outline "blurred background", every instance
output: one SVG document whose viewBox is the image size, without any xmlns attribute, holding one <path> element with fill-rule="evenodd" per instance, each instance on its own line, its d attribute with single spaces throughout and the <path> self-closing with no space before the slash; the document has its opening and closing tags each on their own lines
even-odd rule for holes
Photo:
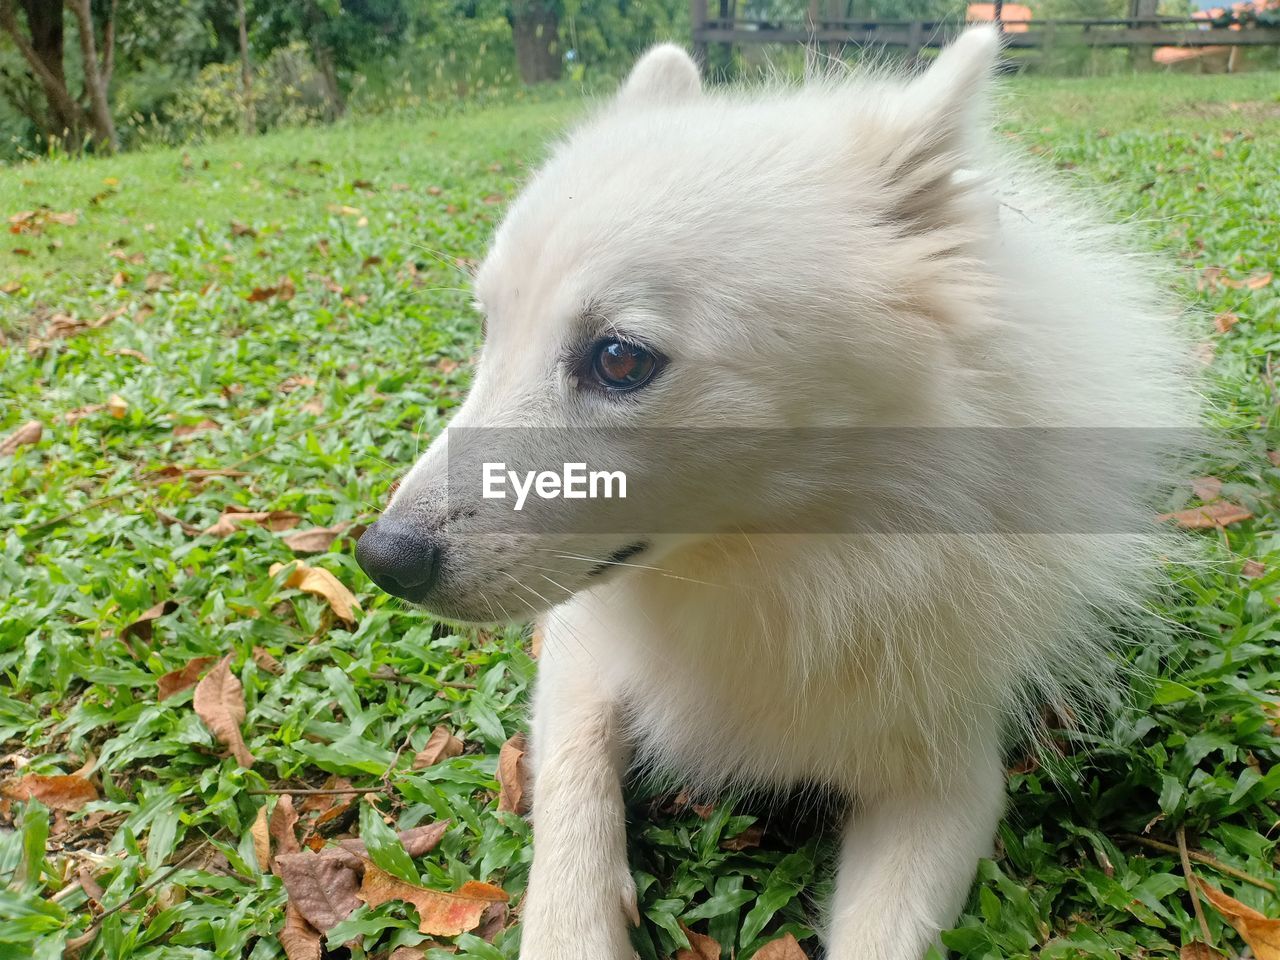
<svg viewBox="0 0 1280 960">
<path fill-rule="evenodd" d="M 191 0 L 181 3 L 140 0 L 0 0 L 0 162 L 114 144 L 127 149 L 151 143 L 182 144 L 237 130 L 256 132 L 341 117 L 433 108 L 497 98 L 556 96 L 557 91 L 607 88 L 644 47 L 660 39 L 690 44 L 695 24 L 703 15 L 740 26 L 740 37 L 785 24 L 814 27 L 816 21 L 922 21 L 927 34 L 940 25 L 1000 16 L 1011 34 L 1027 31 L 1029 23 L 1133 16 L 1192 17 L 1227 28 L 1278 25 L 1280 1 L 1254 0 L 1223 10 L 1204 0 L 1038 0 L 1023 4 L 967 3 L 952 0 L 823 0 L 822 6 L 802 0 L 712 0 L 712 4 L 674 0 Z M 1142 50 L 1086 44 L 1079 29 L 1061 32 L 1055 43 L 1011 52 L 1011 62 L 1022 69 L 1063 75 L 1096 74 L 1140 68 L 1210 71 L 1246 70 L 1277 65 L 1276 46 Z M 805 52 L 799 44 L 754 42 L 703 46 L 710 75 L 721 80 L 771 69 L 800 70 Z M 856 58 L 859 47 L 827 43 L 825 55 Z"/>
</svg>

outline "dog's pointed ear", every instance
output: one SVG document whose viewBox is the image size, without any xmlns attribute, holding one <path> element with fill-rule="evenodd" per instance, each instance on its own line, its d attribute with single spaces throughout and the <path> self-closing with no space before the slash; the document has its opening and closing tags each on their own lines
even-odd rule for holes
<svg viewBox="0 0 1280 960">
<path fill-rule="evenodd" d="M 884 139 L 876 141 L 885 148 L 875 159 L 888 184 L 887 190 L 897 218 L 930 226 L 949 221 L 958 188 L 957 176 L 973 164 L 980 164 L 979 151 L 990 89 L 1000 47 L 999 36 L 992 26 L 970 28 L 939 54 L 931 68 L 902 88 L 901 99 L 890 104 L 891 115 L 882 115 Z"/>
<path fill-rule="evenodd" d="M 624 102 L 643 104 L 674 103 L 696 98 L 702 90 L 698 68 L 688 53 L 676 45 L 667 43 L 654 46 L 643 55 L 633 68 L 622 89 L 620 99 Z"/>
<path fill-rule="evenodd" d="M 956 149 L 982 119 L 997 61 L 1000 45 L 999 35 L 992 25 L 969 27 L 957 40 L 942 50 L 928 70 L 908 85 L 909 110 L 916 125 L 932 133 L 930 141 L 943 149 Z"/>
</svg>

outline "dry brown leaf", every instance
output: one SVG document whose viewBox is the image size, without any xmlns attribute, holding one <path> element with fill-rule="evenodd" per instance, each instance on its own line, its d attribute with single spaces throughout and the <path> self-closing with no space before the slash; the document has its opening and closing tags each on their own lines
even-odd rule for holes
<svg viewBox="0 0 1280 960">
<path fill-rule="evenodd" d="M 289 901 L 307 922 L 323 933 L 342 921 L 360 905 L 357 896 L 359 881 L 357 870 L 350 863 L 350 854 L 338 848 L 333 848 L 317 853 L 308 850 L 277 857 L 277 869 L 288 894 Z"/>
<path fill-rule="evenodd" d="M 512 812 L 522 815 L 528 813 L 529 807 L 527 796 L 528 773 L 524 761 L 526 743 L 524 733 L 518 733 L 507 741 L 500 750 L 498 769 L 498 780 L 500 785 L 499 812 Z"/>
<path fill-rule="evenodd" d="M 287 578 L 284 585 L 318 596 L 325 600 L 339 619 L 351 626 L 356 623 L 354 611 L 359 605 L 351 591 L 333 574 L 326 569 L 310 566 L 301 561 L 294 561 L 294 568 Z M 273 576 L 286 565 L 277 563 L 269 567 L 269 574 Z"/>
<path fill-rule="evenodd" d="M 280 797 L 269 818 L 268 831 L 276 852 L 270 863 L 272 872 L 280 875 L 276 857 L 302 852 L 296 834 L 296 827 L 299 817 L 294 807 L 292 797 L 286 794 Z"/>
<path fill-rule="evenodd" d="M 1221 496 L 1222 482 L 1219 478 L 1211 476 L 1196 477 L 1192 482 L 1192 489 L 1196 496 L 1203 501 L 1207 502 L 1216 500 Z"/>
<path fill-rule="evenodd" d="M 1176 525 L 1184 529 L 1209 529 L 1223 527 L 1249 519 L 1254 515 L 1246 508 L 1223 499 L 1207 505 L 1161 515 L 1156 518 L 1162 521 L 1172 520 Z"/>
<path fill-rule="evenodd" d="M 206 419 L 195 424 L 191 424 L 175 426 L 173 430 L 173 436 L 178 437 L 186 436 L 205 431 L 216 431 L 221 430 L 220 425 L 210 419 Z"/>
<path fill-rule="evenodd" d="M 426 954 L 425 944 L 415 946 L 402 946 L 395 948 L 387 960 L 423 960 Z"/>
<path fill-rule="evenodd" d="M 1194 941 L 1181 948 L 1179 955 L 1179 960 L 1225 960 L 1225 955 L 1219 951 L 1199 941 Z"/>
<path fill-rule="evenodd" d="M 1245 282 L 1245 286 L 1252 290 L 1258 290 L 1270 285 L 1273 280 L 1273 273 L 1269 271 L 1264 273 L 1252 276 Z"/>
<path fill-rule="evenodd" d="M 265 804 L 258 809 L 251 831 L 254 852 L 260 871 L 267 872 L 271 866 L 271 848 L 269 826 L 269 817 L 266 805 Z"/>
<path fill-rule="evenodd" d="M 304 403 L 301 408 L 303 411 L 316 416 L 322 415 L 325 409 L 324 399 L 320 397 L 316 397 Z"/>
<path fill-rule="evenodd" d="M 443 838 L 450 824 L 449 820 L 437 821 L 407 830 L 398 832 L 397 837 L 408 855 L 412 858 L 418 858 L 435 849 Z M 358 868 L 362 870 L 369 857 L 367 849 L 363 841 L 358 838 L 347 838 L 338 841 L 339 848 L 359 858 Z"/>
<path fill-rule="evenodd" d="M 153 637 L 153 625 L 155 620 L 163 616 L 173 613 L 178 607 L 178 603 L 170 599 L 157 604 L 145 611 L 136 619 L 125 626 L 120 632 L 120 638 L 127 643 L 133 637 L 145 643 L 150 642 Z"/>
<path fill-rule="evenodd" d="M 304 375 L 294 375 L 285 379 L 278 388 L 280 392 L 286 394 L 291 393 L 300 388 L 314 386 L 316 382 L 315 378 Z"/>
<path fill-rule="evenodd" d="M 233 237 L 257 237 L 257 231 L 252 227 L 236 220 L 232 220 L 230 224 L 231 233 Z"/>
<path fill-rule="evenodd" d="M 1266 572 L 1266 565 L 1254 559 L 1247 559 L 1242 566 L 1241 572 L 1244 577 L 1250 579 L 1257 579 L 1263 577 Z"/>
<path fill-rule="evenodd" d="M 92 404 L 69 411 L 63 415 L 63 419 L 69 426 L 86 417 L 105 409 L 105 404 Z"/>
<path fill-rule="evenodd" d="M 433 936 L 454 936 L 477 928 L 491 904 L 507 902 L 508 896 L 501 888 L 476 881 L 469 881 L 453 894 L 422 887 L 399 880 L 372 864 L 367 864 L 358 897 L 372 908 L 392 900 L 402 900 L 413 904 L 419 911 L 419 929 L 421 933 Z"/>
<path fill-rule="evenodd" d="M 203 673 L 214 663 L 216 658 L 210 657 L 196 657 L 179 670 L 167 673 L 159 678 L 157 700 L 162 701 L 196 685 Z"/>
<path fill-rule="evenodd" d="M 278 660 L 263 648 L 259 646 L 255 646 L 252 651 L 252 656 L 258 667 L 268 673 L 278 676 L 284 672 L 284 668 Z"/>
<path fill-rule="evenodd" d="M 763 828 L 759 825 L 752 825 L 740 833 L 724 840 L 720 844 L 721 849 L 736 852 L 760 847 L 763 837 Z"/>
<path fill-rule="evenodd" d="M 285 924 L 279 935 L 279 941 L 285 952 L 287 960 L 321 960 L 322 954 L 321 935 L 301 914 L 292 903 L 287 903 L 285 913 Z"/>
<path fill-rule="evenodd" d="M 32 420 L 24 424 L 0 442 L 0 456 L 11 455 L 21 446 L 39 443 L 43 433 L 43 424 L 37 420 Z"/>
<path fill-rule="evenodd" d="M 756 960 L 807 960 L 807 956 L 793 935 L 789 933 L 768 943 L 753 955 Z"/>
<path fill-rule="evenodd" d="M 228 748 L 242 767 L 249 768 L 253 766 L 254 758 L 247 748 L 240 727 L 246 716 L 242 683 L 229 671 L 232 655 L 228 653 L 196 686 L 193 701 L 195 712 L 213 734 L 218 741 Z"/>
<path fill-rule="evenodd" d="M 262 302 L 270 299 L 276 296 L 279 291 L 279 286 L 274 286 L 270 287 L 255 287 L 251 291 L 245 298 L 248 302 Z"/>
<path fill-rule="evenodd" d="M 321 527 L 293 533 L 283 538 L 283 543 L 296 553 L 305 554 L 323 553 L 327 552 L 339 535 L 351 525 L 351 521 L 344 521 L 329 527 Z"/>
<path fill-rule="evenodd" d="M 412 765 L 412 769 L 419 770 L 435 765 L 443 760 L 458 756 L 463 752 L 463 741 L 455 736 L 443 725 L 438 725 L 433 731 L 423 749 L 415 755 Z"/>
<path fill-rule="evenodd" d="M 170 274 L 163 272 L 152 272 L 147 275 L 144 281 L 144 290 L 149 293 L 161 290 L 168 286 L 172 278 Z"/>
<path fill-rule="evenodd" d="M 1280 960 L 1280 920 L 1271 919 L 1196 878 L 1201 890 L 1213 906 L 1237 931 L 1252 951 L 1256 960 Z"/>
<path fill-rule="evenodd" d="M 261 524 L 273 532 L 279 532 L 291 529 L 301 522 L 301 516 L 291 511 L 248 511 L 238 507 L 230 506 L 225 508 L 217 521 L 202 532 L 203 534 L 224 537 L 234 534 L 240 526 L 252 524 Z"/>
<path fill-rule="evenodd" d="M 97 791 L 93 784 L 82 776 L 75 774 L 57 775 L 26 774 L 18 779 L 5 783 L 0 791 L 7 799 L 22 800 L 36 799 L 52 810 L 75 812 L 98 798 Z"/>
<path fill-rule="evenodd" d="M 111 417 L 118 419 L 122 419 L 126 416 L 128 409 L 128 402 L 117 394 L 113 394 L 107 399 L 106 408 Z"/>
<path fill-rule="evenodd" d="M 1238 315 L 1232 312 L 1223 312 L 1216 315 L 1214 319 L 1214 324 L 1215 328 L 1219 333 L 1224 334 L 1228 333 L 1240 321 Z"/>
<path fill-rule="evenodd" d="M 112 355 L 127 356 L 137 360 L 145 364 L 151 364 L 151 359 L 140 351 L 130 348 L 119 348 L 112 351 Z"/>
<path fill-rule="evenodd" d="M 697 933 L 688 928 L 685 924 L 681 923 L 680 928 L 685 934 L 690 944 L 689 948 L 679 949 L 676 954 L 676 960 L 719 960 L 721 952 L 720 944 L 711 937 Z"/>
</svg>

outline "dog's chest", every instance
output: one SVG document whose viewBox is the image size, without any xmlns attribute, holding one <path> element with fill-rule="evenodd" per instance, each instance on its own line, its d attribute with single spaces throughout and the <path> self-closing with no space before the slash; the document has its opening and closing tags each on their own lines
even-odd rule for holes
<svg viewBox="0 0 1280 960">
<path fill-rule="evenodd" d="M 689 784 L 716 790 L 732 784 L 782 785 L 818 781 L 857 791 L 883 779 L 883 756 L 900 737 L 896 717 L 883 701 L 875 684 L 853 657 L 827 662 L 806 662 L 804 637 L 764 634 L 758 609 L 750 617 L 726 610 L 708 610 L 700 623 L 683 622 L 678 631 L 652 630 L 631 638 L 615 662 L 614 678 L 627 709 L 638 758 L 680 775 Z"/>
</svg>

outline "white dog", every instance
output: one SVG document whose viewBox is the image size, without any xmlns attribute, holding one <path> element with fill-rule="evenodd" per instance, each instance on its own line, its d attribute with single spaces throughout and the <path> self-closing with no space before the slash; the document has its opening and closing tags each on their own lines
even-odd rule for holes
<svg viewBox="0 0 1280 960">
<path fill-rule="evenodd" d="M 841 79 L 764 92 L 703 92 L 694 62 L 675 46 L 658 46 L 640 60 L 618 96 L 567 138 L 512 206 L 475 281 L 488 330 L 473 389 L 448 429 L 415 466 L 359 545 L 359 561 L 380 586 L 447 616 L 475 621 L 540 615 L 545 639 L 533 711 L 535 857 L 523 914 L 523 960 L 625 960 L 638 910 L 625 853 L 622 777 L 632 763 L 656 764 L 703 788 L 824 782 L 854 798 L 825 933 L 833 960 L 917 960 L 957 915 L 1003 811 L 1005 743 L 1038 703 L 1073 703 L 1106 678 L 1106 616 L 1138 607 L 1156 569 L 1156 536 L 1138 533 L 1147 460 L 1118 471 L 1099 505 L 1061 468 L 1015 472 L 993 499 L 984 470 L 999 455 L 984 429 L 1162 427 L 1195 422 L 1186 347 L 1147 272 L 1113 235 L 987 143 L 983 107 L 999 43 L 991 29 L 970 29 L 916 80 Z M 448 478 L 448 438 L 460 428 L 568 427 L 670 431 L 672 446 L 651 449 L 682 504 L 696 503 L 702 528 L 627 535 L 563 530 L 552 540 L 512 528 Z M 675 436 L 680 428 L 976 428 L 971 455 L 947 458 L 919 488 L 865 477 L 843 487 L 782 456 L 700 463 Z M 984 526 L 982 516 L 1063 518 L 1063 503 L 1117 529 Z M 858 517 L 959 517 L 952 529 L 853 532 L 845 521 Z M 781 514 L 809 519 L 790 533 Z"/>
</svg>

